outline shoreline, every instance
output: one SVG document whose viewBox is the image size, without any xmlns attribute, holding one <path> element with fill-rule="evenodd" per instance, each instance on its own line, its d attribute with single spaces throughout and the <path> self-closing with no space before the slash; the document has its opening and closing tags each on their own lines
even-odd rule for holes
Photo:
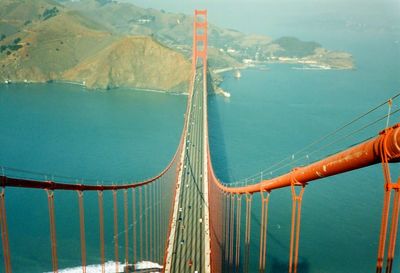
<svg viewBox="0 0 400 273">
<path fill-rule="evenodd" d="M 256 62 L 248 64 L 243 64 L 240 66 L 231 66 L 219 68 L 214 69 L 210 71 L 212 75 L 213 74 L 217 76 L 211 80 L 214 87 L 214 94 L 221 95 L 228 98 L 232 95 L 228 92 L 220 87 L 224 80 L 224 78 L 222 74 L 236 70 L 255 69 L 261 71 L 265 71 L 271 69 L 266 65 L 270 64 L 287 65 L 299 65 L 297 66 L 292 66 L 291 69 L 298 70 L 324 71 L 333 70 L 333 71 L 340 70 L 354 70 L 356 67 L 344 67 L 340 68 L 325 64 L 313 63 L 308 63 L 303 60 L 292 60 L 288 61 L 280 60 L 269 60 L 271 61 Z"/>
<path fill-rule="evenodd" d="M 56 84 L 62 84 L 79 86 L 85 89 L 90 92 L 104 92 L 116 90 L 121 89 L 126 89 L 139 92 L 148 92 L 164 94 L 171 95 L 180 96 L 180 95 L 184 96 L 188 96 L 188 92 L 180 92 L 164 90 L 151 89 L 147 88 L 131 87 L 124 87 L 122 86 L 109 89 L 92 88 L 88 88 L 82 83 L 70 81 L 55 80 L 53 81 L 16 81 L 0 82 L 0 86 L 19 85 L 41 84 L 45 85 Z"/>
<path fill-rule="evenodd" d="M 302 61 L 298 62 L 294 61 L 271 60 L 255 63 L 243 64 L 236 66 L 232 66 L 210 69 L 210 73 L 216 75 L 212 79 L 212 83 L 214 87 L 214 93 L 229 98 L 231 94 L 220 87 L 224 80 L 223 74 L 229 72 L 237 70 L 254 69 L 264 71 L 271 69 L 266 65 L 270 64 L 297 65 L 291 67 L 291 69 L 298 70 L 324 71 L 333 70 L 354 70 L 354 67 L 347 67 L 339 68 L 324 64 L 306 63 Z M 3 86 L 15 84 L 66 84 L 79 86 L 87 90 L 96 92 L 98 91 L 103 92 L 121 89 L 126 89 L 141 92 L 148 92 L 172 95 L 180 95 L 187 96 L 189 92 L 181 92 L 164 90 L 147 88 L 129 87 L 120 86 L 106 89 L 98 88 L 88 88 L 85 84 L 85 82 L 81 82 L 62 80 L 57 80 L 37 81 L 24 79 L 26 80 L 20 81 L 4 80 L 4 82 L 0 82 L 0 86 Z"/>
</svg>

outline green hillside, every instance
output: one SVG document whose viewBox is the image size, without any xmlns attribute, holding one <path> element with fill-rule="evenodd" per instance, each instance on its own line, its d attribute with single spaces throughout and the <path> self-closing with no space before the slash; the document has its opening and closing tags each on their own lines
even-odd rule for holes
<svg viewBox="0 0 400 273">
<path fill-rule="evenodd" d="M 279 56 L 302 57 L 305 57 L 313 54 L 316 49 L 322 47 L 321 45 L 315 42 L 304 42 L 294 37 L 282 37 L 272 42 L 278 45 L 282 49 L 276 54 Z"/>
</svg>

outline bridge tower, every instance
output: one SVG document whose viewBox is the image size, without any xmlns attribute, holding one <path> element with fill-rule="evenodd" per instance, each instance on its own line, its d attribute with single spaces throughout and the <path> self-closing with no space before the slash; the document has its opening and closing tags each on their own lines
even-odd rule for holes
<svg viewBox="0 0 400 273">
<path fill-rule="evenodd" d="M 207 10 L 195 10 L 194 18 L 193 35 L 193 48 L 192 67 L 194 73 L 199 58 L 202 62 L 203 66 L 203 74 L 206 75 L 207 63 L 207 54 L 208 40 L 207 36 L 208 28 L 207 14 Z"/>
</svg>

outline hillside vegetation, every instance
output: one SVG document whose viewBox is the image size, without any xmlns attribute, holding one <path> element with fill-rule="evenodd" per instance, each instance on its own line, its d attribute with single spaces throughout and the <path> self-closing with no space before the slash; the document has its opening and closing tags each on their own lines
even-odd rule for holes
<svg viewBox="0 0 400 273">
<path fill-rule="evenodd" d="M 138 88 L 161 90 L 174 90 L 172 91 L 186 90 L 188 87 L 186 80 L 192 67 L 182 55 L 163 46 L 148 37 L 127 37 L 119 40 L 102 50 L 95 55 L 86 59 L 81 63 L 64 73 L 63 78 L 67 80 L 72 80 L 85 81 L 86 86 L 93 88 L 112 88 L 122 86 L 134 86 Z"/>
<path fill-rule="evenodd" d="M 41 1 L 8 1 L 0 3 L 1 12 L 8 15 L 0 19 L 0 30 L 9 30 L 1 32 L 3 38 L 0 42 L 0 81 L 22 82 L 24 81 L 33 82 L 64 81 L 82 84 L 90 88 L 97 88 L 106 89 L 120 86 L 181 92 L 186 92 L 190 71 L 190 63 L 183 55 L 161 44 L 150 37 L 128 35 L 114 32 L 76 10 L 61 6 L 57 2 L 43 0 Z"/>
</svg>

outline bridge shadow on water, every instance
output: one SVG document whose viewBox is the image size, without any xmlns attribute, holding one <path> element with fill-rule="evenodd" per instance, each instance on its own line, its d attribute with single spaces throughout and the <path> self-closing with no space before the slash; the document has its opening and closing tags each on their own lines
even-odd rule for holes
<svg viewBox="0 0 400 273">
<path fill-rule="evenodd" d="M 209 136 L 209 141 L 212 164 L 216 175 L 221 181 L 230 181 L 232 177 L 229 171 L 228 162 L 229 164 L 225 142 L 225 136 L 221 114 L 218 108 L 218 104 L 215 99 L 216 94 L 215 93 L 212 85 L 208 84 L 208 92 Z M 281 239 L 268 229 L 267 232 L 267 244 L 269 245 L 273 244 L 278 248 L 280 253 L 287 253 L 287 256 L 277 256 L 267 251 L 266 272 L 279 273 L 288 272 L 289 262 L 289 245 L 281 241 Z M 259 245 L 258 236 L 260 231 L 259 228 L 261 225 L 259 212 L 253 209 L 251 213 L 252 223 L 252 237 L 250 245 L 250 263 L 249 272 L 257 272 L 259 255 L 258 256 Z M 309 273 L 311 269 L 309 261 L 306 258 L 299 256 L 299 260 L 297 268 L 297 273 Z M 218 242 L 219 247 L 222 251 L 224 253 L 222 242 Z M 208 73 L 207 78 L 209 84 L 213 81 Z M 232 272 L 224 266 L 225 270 L 222 272 Z M 211 232 L 215 232 L 211 226 Z M 241 270 L 243 265 L 240 265 Z"/>
<path fill-rule="evenodd" d="M 209 73 L 207 73 L 208 90 L 208 117 L 213 117 L 208 119 L 209 129 L 209 140 L 211 159 L 214 170 L 217 177 L 223 181 L 227 181 L 230 177 L 228 169 L 228 158 L 226 152 L 226 147 L 224 139 L 224 131 L 222 127 L 222 121 L 217 102 L 210 105 L 210 101 L 215 101 L 216 94 L 212 85 L 212 79 Z"/>
<path fill-rule="evenodd" d="M 283 257 L 273 256 L 267 249 L 267 255 L 268 255 L 266 263 L 267 267 L 267 272 L 276 273 L 281 273 L 288 272 L 289 245 L 284 244 L 270 229 L 267 229 L 267 247 L 272 244 L 280 248 L 283 253 L 287 253 L 287 256 Z M 297 268 L 297 273 L 310 273 L 310 263 L 306 258 L 299 256 L 299 262 Z M 251 215 L 252 221 L 257 227 L 261 226 L 259 215 L 252 209 Z M 259 247 L 259 243 L 255 237 L 251 243 L 251 249 L 258 252 Z M 259 233 L 259 229 L 257 229 L 257 233 Z"/>
<path fill-rule="evenodd" d="M 281 273 L 288 272 L 288 264 L 287 260 L 283 260 L 277 257 L 272 257 L 272 258 L 269 262 L 269 267 L 267 264 L 267 272 L 277 273 Z M 310 272 L 310 267 L 309 262 L 305 259 L 301 259 L 300 257 L 299 262 L 297 268 L 297 272 L 300 273 L 306 273 Z"/>
</svg>

